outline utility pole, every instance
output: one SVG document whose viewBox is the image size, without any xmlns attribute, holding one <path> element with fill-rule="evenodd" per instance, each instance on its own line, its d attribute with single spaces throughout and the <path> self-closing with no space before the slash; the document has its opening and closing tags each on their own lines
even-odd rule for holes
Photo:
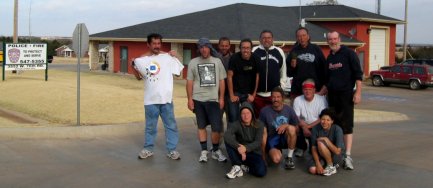
<svg viewBox="0 0 433 188">
<path fill-rule="evenodd" d="M 14 0 L 14 24 L 13 39 L 13 43 L 18 43 L 18 0 Z"/>
<path fill-rule="evenodd" d="M 408 0 L 405 0 L 405 16 L 404 31 L 404 35 L 403 52 L 403 61 L 407 60 L 406 59 L 407 47 L 407 26 L 408 22 L 407 18 L 408 14 Z"/>
<path fill-rule="evenodd" d="M 381 13 L 381 0 L 377 0 L 377 11 L 376 9 L 377 13 L 378 14 L 380 15 Z"/>
</svg>

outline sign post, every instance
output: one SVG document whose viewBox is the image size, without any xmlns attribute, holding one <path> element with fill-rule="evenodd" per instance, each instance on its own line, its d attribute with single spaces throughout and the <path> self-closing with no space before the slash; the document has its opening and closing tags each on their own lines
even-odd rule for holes
<svg viewBox="0 0 433 188">
<path fill-rule="evenodd" d="M 80 23 L 79 25 L 78 23 L 73 33 L 72 41 L 73 47 L 73 49 L 78 59 L 77 66 L 77 126 L 80 126 L 80 61 L 82 56 L 83 58 L 88 49 L 89 43 L 89 33 L 84 23 Z"/>
</svg>

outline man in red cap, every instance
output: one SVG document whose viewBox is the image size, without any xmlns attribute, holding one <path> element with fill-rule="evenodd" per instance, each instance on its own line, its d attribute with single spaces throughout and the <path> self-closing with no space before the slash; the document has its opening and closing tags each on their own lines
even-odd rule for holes
<svg viewBox="0 0 433 188">
<path fill-rule="evenodd" d="M 298 133 L 297 140 L 297 146 L 298 150 L 295 152 L 295 156 L 301 157 L 307 148 L 306 138 L 308 139 L 311 147 L 311 132 L 312 128 L 320 123 L 319 115 L 323 109 L 327 108 L 328 105 L 325 97 L 321 95 L 315 93 L 316 87 L 314 80 L 309 78 L 305 80 L 302 84 L 302 89 L 303 95 L 296 97 L 294 101 L 293 106 L 295 112 L 299 119 Z"/>
</svg>

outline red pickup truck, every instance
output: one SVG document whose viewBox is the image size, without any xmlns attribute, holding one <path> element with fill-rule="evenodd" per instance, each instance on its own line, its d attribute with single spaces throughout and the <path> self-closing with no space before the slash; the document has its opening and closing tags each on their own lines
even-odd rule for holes
<svg viewBox="0 0 433 188">
<path fill-rule="evenodd" d="M 422 88 L 433 87 L 433 66 L 425 65 L 406 65 L 398 64 L 388 68 L 390 69 L 371 71 L 370 73 L 370 77 L 372 81 L 373 86 L 380 86 L 384 85 L 387 86 L 391 84 L 402 84 L 409 85 L 410 89 L 416 90 Z"/>
</svg>

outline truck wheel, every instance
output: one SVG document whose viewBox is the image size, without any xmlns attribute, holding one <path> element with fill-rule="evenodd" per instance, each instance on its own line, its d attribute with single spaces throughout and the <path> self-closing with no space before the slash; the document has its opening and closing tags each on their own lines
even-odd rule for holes
<svg viewBox="0 0 433 188">
<path fill-rule="evenodd" d="M 420 89 L 420 83 L 416 80 L 410 80 L 409 85 L 410 89 L 415 90 Z"/>
<path fill-rule="evenodd" d="M 374 76 L 372 79 L 372 85 L 375 86 L 382 86 L 383 84 L 383 82 L 380 76 Z"/>
</svg>

